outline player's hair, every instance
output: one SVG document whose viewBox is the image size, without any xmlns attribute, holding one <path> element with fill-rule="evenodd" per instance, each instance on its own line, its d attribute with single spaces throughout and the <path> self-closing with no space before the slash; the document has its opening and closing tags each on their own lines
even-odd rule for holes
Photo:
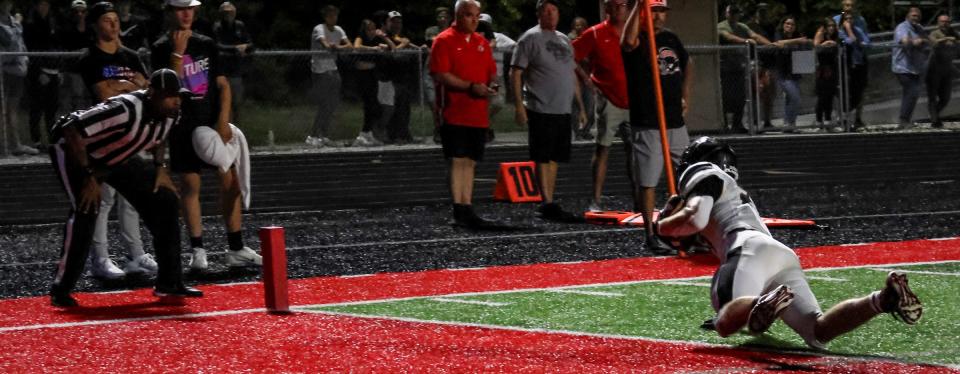
<svg viewBox="0 0 960 374">
<path fill-rule="evenodd" d="M 481 5 L 479 1 L 475 0 L 457 0 L 455 4 L 454 9 L 455 14 L 459 14 L 466 5 L 474 5 L 480 9 Z"/>
</svg>

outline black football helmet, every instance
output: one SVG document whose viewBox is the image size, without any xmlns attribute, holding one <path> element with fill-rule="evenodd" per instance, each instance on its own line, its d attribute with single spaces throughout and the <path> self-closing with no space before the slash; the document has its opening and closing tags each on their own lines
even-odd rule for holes
<svg viewBox="0 0 960 374">
<path fill-rule="evenodd" d="M 737 168 L 737 158 L 735 153 L 731 147 L 725 143 L 712 137 L 703 136 L 694 140 L 686 149 L 682 154 L 680 163 L 677 168 L 681 173 L 686 170 L 689 166 L 699 162 L 709 162 L 715 164 L 736 180 L 739 176 Z"/>
</svg>

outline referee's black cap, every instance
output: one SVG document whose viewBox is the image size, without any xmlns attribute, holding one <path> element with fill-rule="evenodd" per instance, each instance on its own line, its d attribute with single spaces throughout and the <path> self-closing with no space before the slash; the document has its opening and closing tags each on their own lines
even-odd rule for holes
<svg viewBox="0 0 960 374">
<path fill-rule="evenodd" d="M 182 88 L 179 77 L 172 69 L 163 68 L 155 71 L 151 74 L 150 81 L 150 87 L 162 96 L 177 96 L 185 92 L 190 92 L 187 90 Z"/>
</svg>

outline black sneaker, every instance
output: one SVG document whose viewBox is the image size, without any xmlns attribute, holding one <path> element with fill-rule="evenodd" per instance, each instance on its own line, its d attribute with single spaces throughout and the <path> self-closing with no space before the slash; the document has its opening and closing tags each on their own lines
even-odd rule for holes
<svg viewBox="0 0 960 374">
<path fill-rule="evenodd" d="M 658 236 L 654 235 L 646 238 L 643 245 L 644 249 L 653 254 L 659 256 L 670 256 L 677 255 L 677 250 L 668 243 Z"/>
<path fill-rule="evenodd" d="M 63 293 L 51 292 L 50 295 L 51 301 L 51 305 L 56 307 L 63 308 L 70 308 L 78 306 L 78 302 L 68 293 Z"/>
<path fill-rule="evenodd" d="M 203 292 L 195 288 L 189 287 L 181 284 L 175 286 L 169 287 L 164 286 L 162 287 L 159 286 L 154 289 L 153 294 L 158 297 L 176 297 L 183 298 L 187 297 L 196 298 L 203 297 Z"/>
<path fill-rule="evenodd" d="M 542 204 L 538 209 L 538 217 L 545 220 L 562 223 L 581 223 L 585 222 L 585 218 L 581 215 L 576 214 L 563 210 L 559 204 L 555 203 L 550 203 L 546 204 Z"/>
</svg>

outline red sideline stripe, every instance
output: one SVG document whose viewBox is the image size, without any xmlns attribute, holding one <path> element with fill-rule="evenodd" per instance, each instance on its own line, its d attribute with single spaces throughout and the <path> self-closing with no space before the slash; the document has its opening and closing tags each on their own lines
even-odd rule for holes
<svg viewBox="0 0 960 374">
<path fill-rule="evenodd" d="M 248 372 L 481 372 L 675 372 L 679 371 L 720 372 L 785 369 L 796 371 L 886 373 L 897 372 L 951 372 L 947 368 L 828 357 L 799 356 L 779 353 L 753 352 L 732 348 L 648 341 L 417 323 L 378 319 L 355 318 L 301 313 L 284 317 L 249 313 L 206 319 L 195 323 L 171 320 L 77 328 L 11 332 L 0 341 L 0 372 L 29 372 L 98 371 L 104 368 L 118 372 Z"/>
<path fill-rule="evenodd" d="M 473 292 L 482 292 L 534 288 L 546 288 L 586 284 L 623 282 L 711 275 L 716 265 L 710 256 L 697 256 L 690 260 L 675 258 L 633 258 L 573 264 L 544 264 L 498 267 L 466 271 L 452 271 L 442 270 L 411 273 L 388 273 L 356 278 L 329 277 L 294 280 L 290 282 L 290 301 L 296 305 L 308 305 Z M 211 285 L 201 287 L 207 296 L 198 300 L 190 300 L 186 307 L 158 306 L 148 290 L 116 294 L 78 294 L 77 298 L 84 307 L 75 311 L 67 312 L 50 307 L 48 297 L 36 297 L 0 301 L 0 328 L 5 327 L 184 314 L 262 308 L 263 292 L 261 284 L 231 286 Z M 831 246 L 801 249 L 797 251 L 805 268 L 895 264 L 902 263 L 960 260 L 960 237 L 946 240 L 924 240 L 879 243 L 857 246 Z"/>
</svg>

